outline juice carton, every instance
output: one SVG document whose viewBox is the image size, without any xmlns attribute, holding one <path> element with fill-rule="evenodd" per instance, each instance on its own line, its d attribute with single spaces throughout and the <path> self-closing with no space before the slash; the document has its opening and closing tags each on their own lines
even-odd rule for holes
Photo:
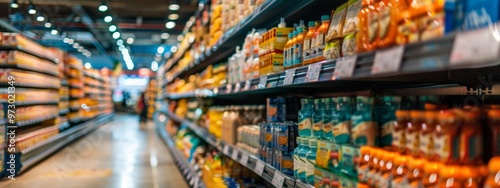
<svg viewBox="0 0 500 188">
<path fill-rule="evenodd" d="M 358 176 L 356 168 L 356 164 L 355 160 L 358 160 L 360 155 L 359 150 L 360 149 L 352 145 L 350 145 L 344 144 L 346 145 L 342 145 L 342 149 L 341 153 L 342 155 L 340 163 L 341 172 L 346 175 L 353 178 Z"/>
</svg>

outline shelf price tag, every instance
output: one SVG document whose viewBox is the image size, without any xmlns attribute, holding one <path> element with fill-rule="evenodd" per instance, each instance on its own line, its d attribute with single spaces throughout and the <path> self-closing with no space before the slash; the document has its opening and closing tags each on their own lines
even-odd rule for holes
<svg viewBox="0 0 500 188">
<path fill-rule="evenodd" d="M 226 155 L 229 155 L 229 146 L 227 145 L 225 145 L 223 149 L 223 153 Z"/>
<path fill-rule="evenodd" d="M 243 166 L 247 166 L 248 160 L 249 159 L 248 155 L 247 155 L 243 153 L 242 152 L 241 160 L 240 158 L 240 162 Z"/>
<path fill-rule="evenodd" d="M 199 183 L 199 179 L 200 178 L 196 177 L 194 182 L 194 186 L 192 187 L 197 188 L 198 188 Z"/>
<path fill-rule="evenodd" d="M 228 84 L 227 86 L 226 84 L 226 92 L 227 94 L 232 93 L 232 88 L 233 88 L 232 84 Z"/>
<path fill-rule="evenodd" d="M 268 76 L 266 75 L 261 77 L 260 78 L 258 88 L 266 88 L 267 86 L 267 81 L 268 77 L 267 79 Z"/>
<path fill-rule="evenodd" d="M 285 177 L 280 173 L 277 171 L 275 171 L 273 178 L 271 183 L 276 187 L 283 187 L 284 181 L 285 181 Z"/>
<path fill-rule="evenodd" d="M 472 67 L 487 63 L 490 63 L 499 59 L 500 46 L 500 42 L 498 40 L 498 31 L 492 31 L 488 28 L 475 30 L 456 34 L 454 43 L 450 57 L 450 65 L 454 67 L 467 65 Z"/>
<path fill-rule="evenodd" d="M 306 82 L 315 82 L 319 80 L 320 73 L 321 71 L 322 65 L 321 63 L 317 63 L 315 64 L 309 65 L 308 68 L 306 75 L 306 79 L 305 77 Z"/>
<path fill-rule="evenodd" d="M 340 58 L 337 60 L 332 78 L 332 80 L 335 80 L 341 78 L 349 78 L 353 75 L 356 63 L 357 57 L 358 56 L 347 56 L 349 57 Z"/>
<path fill-rule="evenodd" d="M 265 166 L 264 162 L 260 161 L 258 161 L 257 160 L 256 165 L 254 170 L 257 175 L 262 176 L 262 174 L 264 170 Z"/>
<path fill-rule="evenodd" d="M 234 149 L 233 150 L 233 154 L 232 152 L 231 158 L 236 161 L 237 161 L 238 154 L 238 150 Z"/>
<path fill-rule="evenodd" d="M 394 73 L 399 71 L 404 51 L 404 46 L 397 46 L 391 48 L 377 51 L 375 55 L 373 66 L 371 72 L 372 75 L 391 73 Z"/>
<path fill-rule="evenodd" d="M 240 91 L 241 87 L 241 84 L 240 83 L 236 83 L 234 87 L 233 93 L 234 92 L 235 93 Z"/>
<path fill-rule="evenodd" d="M 293 82 L 295 74 L 296 69 L 295 68 L 293 69 L 286 70 L 285 75 L 284 82 L 283 80 L 283 85 L 288 85 L 293 84 Z"/>
<path fill-rule="evenodd" d="M 251 81 L 253 80 L 249 79 L 251 80 L 246 80 L 244 89 L 242 90 L 246 91 L 249 90 L 251 86 Z"/>
</svg>

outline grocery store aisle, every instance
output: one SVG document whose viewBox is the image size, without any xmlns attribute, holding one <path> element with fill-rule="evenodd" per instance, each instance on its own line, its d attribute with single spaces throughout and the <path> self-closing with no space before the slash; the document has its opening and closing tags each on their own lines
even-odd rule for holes
<svg viewBox="0 0 500 188">
<path fill-rule="evenodd" d="M 25 172 L 12 181 L 6 180 L 0 182 L 0 187 L 18 188 L 23 187 L 49 187 L 53 188 L 62 187 L 66 188 L 81 187 L 110 187 L 123 188 L 127 187 L 176 188 L 188 187 L 164 144 L 163 144 L 155 131 L 153 123 L 149 123 L 147 129 L 143 130 L 139 129 L 138 117 L 134 115 L 116 115 L 115 120 L 103 126 L 91 134 L 73 143 L 49 158 Z"/>
</svg>

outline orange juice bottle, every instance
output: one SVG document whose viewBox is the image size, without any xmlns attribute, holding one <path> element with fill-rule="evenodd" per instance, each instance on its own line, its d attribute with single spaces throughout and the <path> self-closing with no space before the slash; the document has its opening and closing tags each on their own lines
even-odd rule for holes
<svg viewBox="0 0 500 188">
<path fill-rule="evenodd" d="M 407 187 L 408 183 L 406 179 L 407 178 L 408 168 L 408 161 L 409 163 L 407 156 L 398 154 L 397 153 L 394 157 L 393 162 L 392 173 L 392 178 L 391 187 Z"/>
<path fill-rule="evenodd" d="M 481 179 L 482 175 L 480 171 L 479 167 L 473 166 L 467 165 L 469 166 L 463 166 L 461 172 L 463 175 L 462 183 L 464 188 L 478 188 L 482 187 L 482 181 Z"/>
<path fill-rule="evenodd" d="M 479 116 L 480 116 L 479 112 L 475 111 L 469 111 L 465 113 L 463 119 L 463 123 L 461 127 L 460 141 L 461 145 L 460 150 L 460 160 L 461 164 L 482 164 L 483 147 L 482 140 L 483 138 L 481 125 L 479 121 Z"/>
<path fill-rule="evenodd" d="M 464 176 L 463 177 L 462 167 L 455 165 L 443 165 L 439 171 L 439 178 L 438 187 L 441 188 L 462 188 L 463 186 L 461 179 L 462 180 Z"/>
<path fill-rule="evenodd" d="M 370 23 L 368 18 L 371 10 L 373 10 L 372 1 L 373 0 L 362 0 L 362 7 L 358 15 L 358 22 L 359 20 L 358 27 L 358 32 L 356 35 L 356 52 L 363 52 L 371 50 L 372 48 L 371 44 L 367 41 L 369 41 L 369 27 Z"/>
<path fill-rule="evenodd" d="M 419 153 L 420 145 L 420 140 L 419 135 L 422 128 L 422 125 L 425 121 L 424 111 L 414 110 L 410 111 L 411 121 L 407 124 L 406 133 L 406 149 L 408 152 L 408 154 L 413 156 L 418 157 Z"/>
<path fill-rule="evenodd" d="M 440 169 L 442 168 L 442 164 L 440 163 L 428 161 L 429 162 L 424 162 L 424 172 L 422 182 L 424 188 L 434 188 L 438 185 L 439 175 Z"/>
<path fill-rule="evenodd" d="M 386 152 L 382 157 L 382 159 L 380 163 L 380 171 L 382 172 L 379 172 L 380 176 L 378 180 L 378 184 L 377 187 L 383 188 L 387 188 L 391 186 L 392 170 L 393 166 L 393 162 L 394 158 L 396 155 L 396 153 L 392 152 Z"/>
<path fill-rule="evenodd" d="M 396 38 L 398 31 L 398 25 L 401 19 L 401 13 L 407 10 L 406 0 L 382 0 L 379 5 L 379 23 L 380 25 L 378 35 L 378 42 L 377 46 L 381 47 L 385 47 L 390 46 L 396 43 Z"/>
<path fill-rule="evenodd" d="M 293 37 L 293 33 L 291 32 L 292 33 L 288 33 L 288 39 L 285 45 L 284 50 L 284 69 L 288 69 L 290 66 L 292 58 L 291 53 L 291 45 Z"/>
<path fill-rule="evenodd" d="M 481 185 L 485 185 L 486 179 L 489 175 L 489 173 L 488 166 L 486 165 L 481 165 L 477 168 L 479 168 L 480 177 L 478 181 L 479 181 Z"/>
<path fill-rule="evenodd" d="M 488 120 L 489 130 L 493 131 L 492 132 L 493 139 L 492 142 L 492 152 L 493 156 L 500 156 L 500 109 L 489 109 L 488 112 Z"/>
<path fill-rule="evenodd" d="M 422 125 L 419 137 L 420 137 L 420 152 L 419 156 L 422 157 L 426 158 L 430 158 L 433 156 L 434 148 L 433 134 L 435 130 L 436 120 L 436 114 L 438 114 L 434 111 L 425 111 L 424 113 L 425 117 L 425 121 Z"/>
<path fill-rule="evenodd" d="M 421 158 L 416 158 L 410 157 L 408 165 L 409 169 L 408 168 L 409 171 L 407 179 L 408 179 L 408 182 L 411 188 L 417 188 L 422 187 L 422 182 L 424 171 L 424 166 L 426 162 L 425 159 Z"/>
<path fill-rule="evenodd" d="M 369 165 L 368 179 L 367 184 L 372 187 L 376 185 L 378 169 L 378 164 L 380 159 L 380 155 L 384 151 L 376 148 L 373 148 L 373 149 L 370 155 L 371 155 L 371 159 Z"/>
<path fill-rule="evenodd" d="M 402 154 L 404 154 L 406 150 L 406 128 L 411 119 L 410 116 L 410 111 L 408 110 L 397 110 L 396 113 L 396 120 L 397 120 L 394 124 L 392 136 L 393 138 L 392 142 L 392 146 L 393 150 L 398 152 Z"/>
<path fill-rule="evenodd" d="M 371 161 L 371 156 L 373 149 L 372 147 L 368 146 L 362 146 L 360 149 L 360 156 L 361 156 L 357 166 L 359 184 L 367 185 L 369 169 L 369 165 Z"/>
<path fill-rule="evenodd" d="M 388 152 L 386 150 L 380 149 L 377 157 L 378 159 L 378 163 L 376 165 L 375 171 L 371 173 L 372 177 L 372 180 L 370 186 L 374 187 L 378 187 L 378 186 L 380 182 L 384 166 L 385 166 L 386 156 Z"/>
<path fill-rule="evenodd" d="M 302 54 L 303 48 L 304 33 L 304 29 L 303 27 L 299 27 L 297 31 L 297 35 L 295 38 L 294 46 L 293 61 L 294 67 L 298 67 L 303 65 L 303 57 L 302 59 L 303 52 Z"/>
<path fill-rule="evenodd" d="M 440 162 L 447 164 L 455 164 L 459 162 L 460 152 L 460 134 L 459 130 L 460 126 L 459 123 L 459 119 L 456 114 L 456 113 L 450 110 L 440 111 L 438 115 L 438 121 L 436 125 L 436 131 L 434 131 L 433 138 L 435 144 L 434 151 L 434 155 L 433 159 Z"/>
<path fill-rule="evenodd" d="M 303 51 L 303 59 L 304 65 L 310 64 L 312 61 L 312 46 L 311 44 L 313 36 L 316 30 L 315 23 L 314 21 L 310 21 L 309 23 L 308 21 L 308 30 L 304 38 Z"/>
<path fill-rule="evenodd" d="M 323 51 L 325 48 L 326 43 L 325 38 L 325 37 L 327 33 L 330 22 L 330 16 L 328 15 L 322 15 L 321 18 L 322 23 L 321 24 L 316 30 L 314 33 L 313 37 L 315 38 L 315 42 L 314 49 L 316 51 L 316 55 L 314 59 L 313 59 L 311 63 L 317 62 L 320 61 L 325 60 L 325 57 L 323 55 Z"/>
<path fill-rule="evenodd" d="M 290 52 L 289 54 L 291 58 L 289 64 L 289 68 L 293 68 L 296 67 L 294 63 L 295 51 L 295 49 L 296 45 L 295 47 L 296 42 L 297 32 L 296 30 L 292 32 L 292 39 L 290 43 L 290 49 L 289 47 Z"/>
<path fill-rule="evenodd" d="M 500 157 L 494 157 L 492 158 L 491 158 L 488 164 L 488 166 L 489 174 L 484 184 L 484 187 L 487 188 L 500 188 L 500 179 L 496 177 L 500 176 Z"/>
</svg>

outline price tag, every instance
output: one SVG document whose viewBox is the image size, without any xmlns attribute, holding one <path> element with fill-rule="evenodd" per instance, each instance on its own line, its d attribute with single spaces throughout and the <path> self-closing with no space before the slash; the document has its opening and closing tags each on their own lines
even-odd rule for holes
<svg viewBox="0 0 500 188">
<path fill-rule="evenodd" d="M 243 166 L 247 166 L 248 160 L 249 159 L 248 155 L 247 155 L 243 153 L 242 152 L 241 160 L 240 158 L 240 162 Z"/>
<path fill-rule="evenodd" d="M 189 172 L 186 178 L 189 179 L 191 178 L 192 174 L 190 173 Z"/>
<path fill-rule="evenodd" d="M 234 93 L 239 92 L 241 88 L 241 84 L 240 83 L 236 83 L 233 91 Z"/>
<path fill-rule="evenodd" d="M 226 155 L 229 155 L 229 146 L 227 145 L 225 145 L 223 149 L 223 153 Z"/>
<path fill-rule="evenodd" d="M 275 171 L 273 178 L 271 183 L 276 187 L 280 188 L 281 186 L 282 188 L 285 180 L 285 177 L 280 173 L 277 171 Z"/>
<path fill-rule="evenodd" d="M 265 166 L 264 162 L 260 161 L 257 161 L 256 165 L 254 170 L 255 172 L 256 173 L 260 176 L 262 176 L 262 174 L 264 170 Z"/>
<path fill-rule="evenodd" d="M 231 158 L 236 161 L 237 161 L 238 154 L 238 150 L 233 149 L 233 154 L 232 152 Z"/>
<path fill-rule="evenodd" d="M 232 91 L 232 84 L 228 84 L 227 86 L 226 84 L 226 93 L 231 93 Z"/>
<path fill-rule="evenodd" d="M 194 185 L 194 179 L 191 179 L 189 183 L 189 185 L 192 185 L 190 186 Z"/>
<path fill-rule="evenodd" d="M 199 183 L 199 179 L 200 178 L 196 177 L 194 182 L 195 182 L 193 187 L 196 188 L 198 188 Z"/>
<path fill-rule="evenodd" d="M 250 89 L 251 85 L 251 80 L 252 79 L 248 80 L 245 82 L 245 86 L 243 90 L 246 91 Z"/>
<path fill-rule="evenodd" d="M 450 64 L 454 67 L 459 66 L 468 65 L 473 67 L 499 59 L 500 46 L 500 42 L 498 40 L 498 31 L 492 31 L 488 28 L 483 28 L 485 29 L 480 29 L 457 34 L 455 39 L 450 58 Z"/>
<path fill-rule="evenodd" d="M 332 80 L 335 80 L 341 78 L 349 78 L 353 75 L 356 63 L 357 57 L 358 56 L 347 56 L 349 57 L 340 58 L 337 60 L 332 78 Z"/>
<path fill-rule="evenodd" d="M 283 85 L 286 85 L 293 84 L 293 82 L 295 74 L 296 69 L 295 68 L 293 69 L 286 70 L 285 74 L 285 78 L 283 82 Z"/>
<path fill-rule="evenodd" d="M 315 82 L 319 80 L 319 78 L 321 70 L 322 65 L 321 63 L 317 63 L 315 64 L 309 65 L 308 68 L 306 75 L 306 82 Z"/>
<path fill-rule="evenodd" d="M 404 46 L 398 46 L 391 48 L 377 51 L 375 55 L 374 62 L 371 72 L 372 75 L 380 74 L 393 73 L 398 72 L 400 68 L 401 63 L 403 56 L 404 50 Z"/>
<path fill-rule="evenodd" d="M 265 76 L 260 77 L 258 88 L 266 88 L 267 86 L 267 75 Z"/>
</svg>

